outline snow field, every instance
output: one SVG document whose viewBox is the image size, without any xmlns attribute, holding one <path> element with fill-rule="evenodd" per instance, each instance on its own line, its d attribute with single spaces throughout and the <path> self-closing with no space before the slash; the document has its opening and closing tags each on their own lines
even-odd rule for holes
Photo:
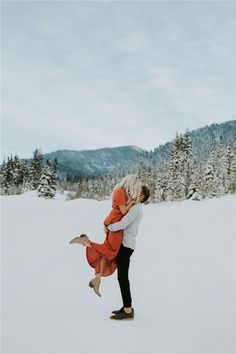
<svg viewBox="0 0 236 354">
<path fill-rule="evenodd" d="M 111 201 L 78 200 L 66 201 L 59 197 L 54 200 L 47 200 L 36 197 L 34 193 L 30 192 L 23 195 L 1 197 L 2 207 L 2 345 L 4 354 L 76 354 L 121 354 L 194 353 L 199 354 L 234 353 L 235 349 L 234 323 L 235 311 L 234 287 L 235 281 L 235 227 L 236 195 L 209 200 L 144 205 L 144 215 L 137 238 L 137 247 L 131 259 L 130 274 L 131 287 L 136 315 L 134 321 L 115 322 L 109 319 L 111 310 L 121 307 L 121 299 L 116 274 L 110 277 L 103 278 L 101 288 L 102 298 L 97 297 L 88 286 L 88 282 L 93 276 L 93 270 L 88 266 L 85 256 L 85 250 L 82 246 L 69 244 L 70 239 L 81 233 L 87 233 L 93 241 L 102 242 L 104 238 L 102 221 L 110 210 Z"/>
</svg>

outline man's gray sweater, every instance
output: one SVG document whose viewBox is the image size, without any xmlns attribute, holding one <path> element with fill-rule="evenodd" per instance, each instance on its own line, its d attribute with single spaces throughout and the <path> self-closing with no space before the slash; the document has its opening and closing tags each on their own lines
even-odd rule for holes
<svg viewBox="0 0 236 354">
<path fill-rule="evenodd" d="M 110 224 L 108 227 L 109 230 L 115 232 L 120 230 L 124 230 L 123 235 L 122 244 L 126 247 L 130 248 L 134 250 L 136 245 L 136 236 L 138 232 L 138 230 L 139 224 L 143 215 L 143 212 L 141 203 L 138 203 L 134 205 L 122 219 L 122 220 L 113 224 Z"/>
</svg>

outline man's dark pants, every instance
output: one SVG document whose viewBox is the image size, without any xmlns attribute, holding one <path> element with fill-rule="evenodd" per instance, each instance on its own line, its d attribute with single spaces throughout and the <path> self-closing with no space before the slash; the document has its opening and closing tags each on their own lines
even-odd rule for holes
<svg viewBox="0 0 236 354">
<path fill-rule="evenodd" d="M 123 301 L 123 306 L 126 307 L 130 307 L 132 306 L 132 302 L 130 290 L 130 286 L 128 274 L 130 262 L 130 258 L 134 250 L 130 248 L 126 247 L 124 247 L 122 243 L 117 256 L 117 266 L 118 280 L 120 288 Z"/>
</svg>

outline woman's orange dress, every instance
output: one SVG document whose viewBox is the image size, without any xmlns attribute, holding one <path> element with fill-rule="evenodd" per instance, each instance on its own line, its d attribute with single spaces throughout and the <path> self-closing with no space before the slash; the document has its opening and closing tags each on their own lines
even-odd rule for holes
<svg viewBox="0 0 236 354">
<path fill-rule="evenodd" d="M 91 267 L 95 268 L 97 274 L 100 270 L 100 263 L 101 257 L 105 257 L 107 261 L 103 272 L 102 276 L 109 276 L 114 272 L 117 267 L 116 262 L 116 257 L 120 247 L 122 239 L 123 233 L 122 229 L 121 231 L 113 232 L 109 231 L 103 244 L 101 244 L 90 241 L 91 247 L 86 247 L 86 254 L 87 260 Z M 123 216 L 119 208 L 119 205 L 125 205 L 128 199 L 128 198 L 123 188 L 117 188 L 113 194 L 112 201 L 112 209 L 111 211 L 104 221 L 104 225 L 108 225 L 117 222 L 121 220 Z"/>
</svg>

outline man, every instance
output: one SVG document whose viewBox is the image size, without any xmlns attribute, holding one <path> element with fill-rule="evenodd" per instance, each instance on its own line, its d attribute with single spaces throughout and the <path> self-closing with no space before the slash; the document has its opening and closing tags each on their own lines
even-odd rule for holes
<svg viewBox="0 0 236 354">
<path fill-rule="evenodd" d="M 143 213 L 141 204 L 146 202 L 150 196 L 150 192 L 146 186 L 142 186 L 142 191 L 138 203 L 136 203 L 122 219 L 122 220 L 116 223 L 110 225 L 106 228 L 105 226 L 105 233 L 110 231 L 115 232 L 120 230 L 124 230 L 123 235 L 122 243 L 117 256 L 117 266 L 118 280 L 120 288 L 122 298 L 123 302 L 123 306 L 120 310 L 112 311 L 113 315 L 109 318 L 116 320 L 132 320 L 134 317 L 134 310 L 132 307 L 132 300 L 130 290 L 130 286 L 129 279 L 128 275 L 130 262 L 130 258 L 135 249 L 136 243 L 136 236 L 138 232 L 139 223 L 140 223 Z"/>
</svg>

